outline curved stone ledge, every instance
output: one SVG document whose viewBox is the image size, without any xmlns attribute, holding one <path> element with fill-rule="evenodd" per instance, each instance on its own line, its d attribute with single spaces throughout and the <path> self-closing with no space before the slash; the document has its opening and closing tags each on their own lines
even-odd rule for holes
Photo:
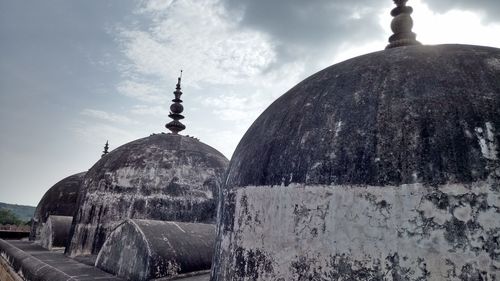
<svg viewBox="0 0 500 281">
<path fill-rule="evenodd" d="M 172 222 L 148 220 L 134 220 L 128 219 L 115 228 L 111 233 L 101 249 L 97 258 L 96 267 L 129 280 L 149 280 L 153 278 L 171 277 L 182 274 L 210 269 L 215 243 L 215 226 L 210 224 Z"/>
<path fill-rule="evenodd" d="M 40 244 L 42 247 L 50 250 L 54 248 L 61 247 L 66 247 L 69 240 L 69 235 L 73 217 L 69 216 L 49 216 L 41 232 L 40 239 Z"/>
</svg>

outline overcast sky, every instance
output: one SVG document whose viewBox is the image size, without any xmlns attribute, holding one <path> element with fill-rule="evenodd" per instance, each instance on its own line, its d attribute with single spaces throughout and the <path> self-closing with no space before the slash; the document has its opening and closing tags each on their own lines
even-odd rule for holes
<svg viewBox="0 0 500 281">
<path fill-rule="evenodd" d="M 179 71 L 183 69 L 183 96 L 187 129 L 182 133 L 195 136 L 230 157 L 241 137 L 256 117 L 274 100 L 303 79 L 332 64 L 359 55 L 383 49 L 390 34 L 390 9 L 394 6 L 391 0 L 176 0 L 147 1 L 131 0 L 0 0 L 0 202 L 36 205 L 45 191 L 62 178 L 88 169 L 99 159 L 104 144 L 108 139 L 112 149 L 135 139 L 166 131 L 164 124 L 169 122 L 168 109 Z M 408 4 L 414 7 L 414 30 L 423 44 L 462 43 L 500 47 L 500 0 L 410 0 Z"/>
</svg>

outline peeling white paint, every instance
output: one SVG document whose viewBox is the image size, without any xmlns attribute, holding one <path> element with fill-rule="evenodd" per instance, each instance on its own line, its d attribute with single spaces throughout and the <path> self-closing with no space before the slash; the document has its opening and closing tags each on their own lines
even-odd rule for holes
<svg viewBox="0 0 500 281">
<path fill-rule="evenodd" d="M 486 59 L 486 61 L 487 65 L 491 67 L 492 69 L 496 70 L 500 70 L 500 58 L 490 58 Z"/>
<path fill-rule="evenodd" d="M 473 219 L 472 214 L 472 209 L 470 205 L 466 205 L 464 206 L 458 207 L 453 210 L 453 216 L 459 220 L 466 222 L 472 219 Z"/>
<path fill-rule="evenodd" d="M 337 138 L 339 134 L 342 129 L 343 122 L 341 120 L 337 122 L 335 128 L 335 137 Z"/>
<path fill-rule="evenodd" d="M 236 261 L 235 249 L 241 249 L 245 252 L 264 253 L 265 257 L 259 260 L 269 260 L 272 265 L 271 272 L 257 267 L 259 279 L 244 277 L 237 280 L 297 280 L 299 275 L 292 268 L 301 256 L 308 271 L 327 277 L 329 272 L 339 270 L 331 265 L 332 256 L 347 256 L 351 266 L 350 270 L 376 268 L 382 272 L 391 272 L 386 258 L 398 253 L 398 267 L 412 269 L 405 280 L 448 280 L 460 280 L 449 273 L 454 267 L 457 275 L 468 264 L 472 264 L 475 270 L 486 272 L 490 279 L 500 278 L 499 268 L 495 266 L 497 261 L 485 251 L 487 241 L 495 235 L 500 235 L 499 192 L 494 190 L 490 182 L 479 182 L 466 186 L 459 184 L 443 185 L 436 189 L 418 184 L 395 186 L 308 186 L 301 185 L 279 186 L 251 186 L 233 191 L 235 205 L 233 230 L 222 236 L 221 274 L 231 274 L 221 280 L 233 280 L 237 275 L 234 270 L 242 260 Z M 470 222 L 477 225 L 477 229 L 468 229 L 462 233 L 460 227 L 465 226 L 457 222 Z M 488 201 L 479 209 L 477 199 L 495 197 L 497 201 Z M 387 276 L 382 280 L 394 280 Z M 470 201 L 473 195 L 476 201 Z"/>
<path fill-rule="evenodd" d="M 497 145 L 495 139 L 495 134 L 493 126 L 490 122 L 486 122 L 485 125 L 486 131 L 484 132 L 482 128 L 479 127 L 475 128 L 476 134 L 482 153 L 484 157 L 490 160 L 498 160 L 497 153 L 498 155 Z"/>
</svg>

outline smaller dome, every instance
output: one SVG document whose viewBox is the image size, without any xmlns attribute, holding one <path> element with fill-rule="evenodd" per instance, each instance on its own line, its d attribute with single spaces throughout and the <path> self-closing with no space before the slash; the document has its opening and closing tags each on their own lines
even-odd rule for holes
<svg viewBox="0 0 500 281">
<path fill-rule="evenodd" d="M 38 237 L 43 225 L 51 215 L 64 216 L 73 216 L 77 206 L 77 198 L 80 186 L 84 176 L 85 176 L 86 172 L 81 172 L 62 179 L 50 188 L 44 195 L 38 204 L 35 211 L 32 223 L 30 237 L 31 241 Z"/>
<path fill-rule="evenodd" d="M 105 155 L 88 171 L 83 181 L 78 209 L 74 219 L 71 242 L 67 251 L 70 256 L 97 254 L 110 232 L 123 220 L 128 218 L 172 221 L 214 223 L 217 214 L 216 210 L 218 194 L 229 161 L 220 152 L 194 138 L 175 134 L 166 134 L 162 133 L 139 139 L 121 146 Z"/>
</svg>

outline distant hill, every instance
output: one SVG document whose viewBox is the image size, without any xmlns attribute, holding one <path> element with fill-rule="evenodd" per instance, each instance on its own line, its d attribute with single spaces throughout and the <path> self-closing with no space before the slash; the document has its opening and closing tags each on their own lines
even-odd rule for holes
<svg viewBox="0 0 500 281">
<path fill-rule="evenodd" d="M 0 208 L 3 208 L 11 210 L 17 217 L 23 221 L 28 221 L 33 217 L 36 207 L 24 205 L 11 204 L 0 202 Z"/>
</svg>

